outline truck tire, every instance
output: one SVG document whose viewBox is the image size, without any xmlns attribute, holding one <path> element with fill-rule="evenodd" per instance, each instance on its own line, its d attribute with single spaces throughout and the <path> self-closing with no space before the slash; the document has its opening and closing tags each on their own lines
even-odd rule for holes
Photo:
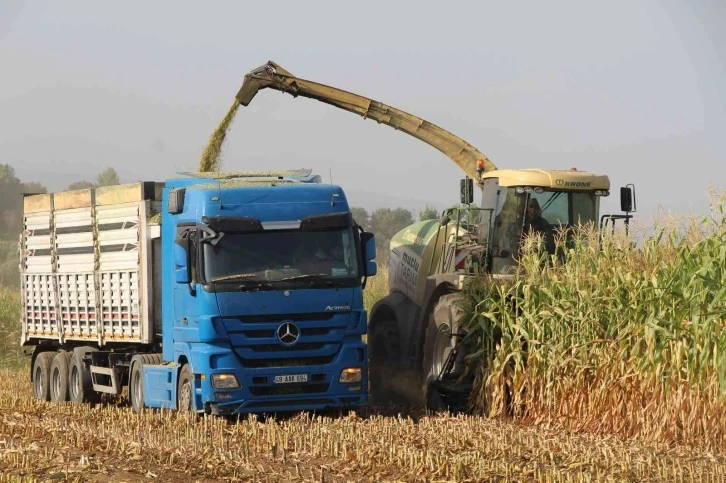
<svg viewBox="0 0 726 483">
<path fill-rule="evenodd" d="M 181 369 L 178 379 L 177 398 L 177 409 L 181 412 L 190 412 L 194 410 L 193 397 L 194 393 L 193 386 L 193 376 L 189 364 L 184 364 Z"/>
<path fill-rule="evenodd" d="M 32 380 L 34 397 L 39 400 L 46 401 L 50 401 L 50 377 L 51 365 L 56 352 L 49 351 L 47 352 L 43 352 L 37 355 L 33 365 Z"/>
<path fill-rule="evenodd" d="M 145 406 L 144 401 L 143 378 L 143 365 L 154 365 L 161 364 L 161 356 L 158 354 L 141 354 L 133 357 L 131 363 L 131 368 L 129 376 L 129 391 L 128 391 L 130 403 L 135 412 L 141 412 Z"/>
<path fill-rule="evenodd" d="M 94 404 L 100 402 L 101 394 L 94 391 L 91 372 L 82 359 L 89 352 L 96 351 L 96 348 L 86 347 L 74 349 L 69 368 L 69 401 L 76 403 L 87 403 Z"/>
<path fill-rule="evenodd" d="M 423 383 L 422 392 L 426 401 L 427 409 L 434 411 L 443 410 L 441 398 L 437 391 L 432 391 L 431 383 L 436 380 L 443 369 L 450 352 L 460 338 L 452 337 L 451 326 L 454 334 L 459 333 L 459 325 L 458 321 L 463 312 L 457 303 L 463 298 L 462 293 L 445 294 L 437 301 L 429 314 L 424 343 L 422 370 L 423 376 Z"/>
<path fill-rule="evenodd" d="M 72 352 L 62 351 L 55 354 L 50 369 L 50 397 L 51 401 L 57 404 L 68 401 L 69 397 L 69 367 L 72 356 Z"/>
</svg>

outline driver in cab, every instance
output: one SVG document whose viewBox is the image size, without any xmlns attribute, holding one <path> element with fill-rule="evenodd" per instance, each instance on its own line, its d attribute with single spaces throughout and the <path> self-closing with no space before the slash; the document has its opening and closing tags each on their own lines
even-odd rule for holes
<svg viewBox="0 0 726 483">
<path fill-rule="evenodd" d="M 539 234 L 543 236 L 546 248 L 549 253 L 554 253 L 554 242 L 551 224 L 542 216 L 541 208 L 537 199 L 531 198 L 528 202 L 523 226 L 522 235 L 525 236 L 533 234 Z"/>
</svg>

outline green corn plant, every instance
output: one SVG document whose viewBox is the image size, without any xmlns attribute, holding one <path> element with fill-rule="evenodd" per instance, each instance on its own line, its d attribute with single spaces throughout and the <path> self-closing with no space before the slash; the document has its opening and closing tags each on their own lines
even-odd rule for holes
<svg viewBox="0 0 726 483">
<path fill-rule="evenodd" d="M 710 216 L 688 218 L 660 225 L 634 249 L 631 238 L 621 234 L 599 238 L 592 226 L 574 230 L 570 236 L 557 238 L 557 256 L 546 258 L 538 249 L 538 239 L 527 240 L 520 261 L 521 271 L 506 284 L 482 277 L 467 283 L 463 322 L 468 329 L 467 343 L 472 347 L 469 363 L 476 376 L 471 406 L 491 417 L 511 415 L 517 418 L 555 422 L 571 429 L 593 429 L 635 435 L 667 435 L 675 441 L 705 437 L 713 444 L 726 444 L 726 419 L 717 416 L 726 412 L 726 230 L 723 197 L 715 203 Z"/>
</svg>

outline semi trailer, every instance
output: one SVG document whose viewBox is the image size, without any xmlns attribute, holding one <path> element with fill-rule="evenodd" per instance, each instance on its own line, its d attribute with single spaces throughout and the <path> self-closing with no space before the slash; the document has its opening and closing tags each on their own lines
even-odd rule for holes
<svg viewBox="0 0 726 483">
<path fill-rule="evenodd" d="M 105 394 L 121 394 L 125 387 L 133 410 L 164 408 L 220 415 L 356 407 L 368 404 L 367 348 L 363 338 L 368 328 L 362 294 L 367 278 L 376 274 L 374 236 L 354 223 L 343 188 L 323 182 L 308 169 L 264 172 L 191 173 L 161 182 L 143 182 L 24 197 L 24 227 L 20 239 L 20 266 L 22 289 L 22 346 L 31 346 L 30 375 L 35 398 L 55 402 L 96 403 Z"/>
</svg>

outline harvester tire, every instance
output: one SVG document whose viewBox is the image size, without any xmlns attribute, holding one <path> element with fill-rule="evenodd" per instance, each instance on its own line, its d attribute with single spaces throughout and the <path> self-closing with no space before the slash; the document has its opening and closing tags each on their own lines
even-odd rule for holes
<svg viewBox="0 0 726 483">
<path fill-rule="evenodd" d="M 50 397 L 51 401 L 57 404 L 65 402 L 69 400 L 69 370 L 70 362 L 73 352 L 62 351 L 55 354 L 50 369 Z"/>
<path fill-rule="evenodd" d="M 392 380 L 399 372 L 400 364 L 399 360 L 400 350 L 400 336 L 395 321 L 383 320 L 374 324 L 371 328 L 368 335 L 369 369 L 370 397 L 373 405 L 380 406 L 391 404 L 399 404 L 404 402 L 395 389 L 395 384 Z"/>
<path fill-rule="evenodd" d="M 439 406 L 441 398 L 437 391 L 434 395 L 431 391 L 432 387 L 431 383 L 437 380 L 443 369 L 450 352 L 461 338 L 450 336 L 460 332 L 459 320 L 462 314 L 459 302 L 463 297 L 461 293 L 445 294 L 440 297 L 429 314 L 427 327 L 425 333 L 422 367 L 423 381 L 422 393 L 427 405 L 427 409 L 435 411 L 446 409 Z"/>
<path fill-rule="evenodd" d="M 50 351 L 48 352 L 42 352 L 36 356 L 33 366 L 32 379 L 34 397 L 39 400 L 46 401 L 50 401 L 50 370 L 53 359 L 56 353 L 54 352 Z"/>
</svg>

